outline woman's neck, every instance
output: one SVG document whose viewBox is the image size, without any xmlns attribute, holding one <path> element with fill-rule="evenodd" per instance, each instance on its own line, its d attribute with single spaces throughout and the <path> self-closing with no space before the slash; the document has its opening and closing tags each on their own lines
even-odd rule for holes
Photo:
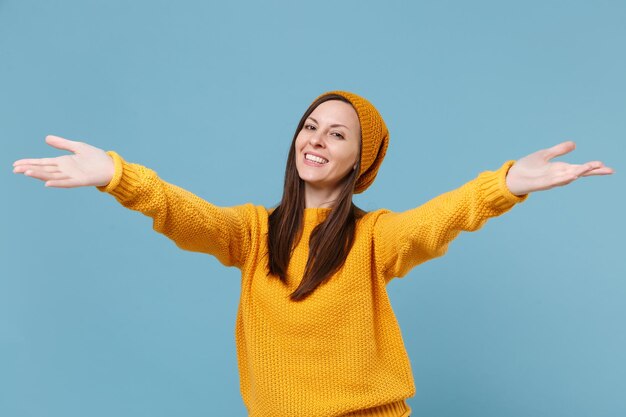
<svg viewBox="0 0 626 417">
<path fill-rule="evenodd" d="M 305 208 L 332 208 L 339 196 L 341 190 L 339 188 L 333 189 L 316 189 L 305 183 Z"/>
</svg>

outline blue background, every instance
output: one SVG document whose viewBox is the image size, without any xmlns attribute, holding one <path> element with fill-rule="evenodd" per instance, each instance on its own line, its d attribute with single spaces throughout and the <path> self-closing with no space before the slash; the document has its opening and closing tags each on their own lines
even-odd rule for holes
<svg viewBox="0 0 626 417">
<path fill-rule="evenodd" d="M 491 220 L 478 232 L 461 234 L 443 257 L 421 265 L 388 286 L 412 364 L 418 394 L 409 400 L 414 416 L 626 416 L 626 269 L 624 261 L 624 177 L 626 122 L 626 6 L 623 1 L 430 1 L 252 2 L 69 0 L 55 2 L 0 0 L 0 183 L 3 193 L 0 216 L 0 415 L 8 417 L 59 416 L 246 416 L 239 390 L 233 330 L 239 294 L 239 271 L 205 255 L 183 251 L 153 230 L 150 218 L 126 209 L 93 187 L 73 189 L 45 188 L 41 181 L 12 173 L 12 162 L 20 158 L 51 157 L 66 153 L 44 144 L 47 133 L 83 141 L 154 169 L 161 177 L 221 206 L 251 202 L 272 207 L 280 199 L 287 150 L 299 118 L 315 96 L 332 89 L 350 90 L 373 101 L 392 132 L 389 150 L 375 184 L 354 201 L 365 209 L 407 210 L 504 163 L 569 139 L 576 141 L 577 150 L 556 160 L 580 163 L 600 159 L 617 171 L 611 176 L 583 178 L 568 186 L 534 194 L 503 216 Z"/>
</svg>

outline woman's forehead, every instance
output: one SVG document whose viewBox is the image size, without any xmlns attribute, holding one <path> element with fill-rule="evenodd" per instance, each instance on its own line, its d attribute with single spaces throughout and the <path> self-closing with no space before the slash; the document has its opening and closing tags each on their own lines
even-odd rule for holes
<svg viewBox="0 0 626 417">
<path fill-rule="evenodd" d="M 331 125 L 344 125 L 350 129 L 360 126 L 357 113 L 351 105 L 342 101 L 336 100 L 329 100 L 318 105 L 313 111 L 309 117 L 314 119 L 319 123 Z"/>
</svg>

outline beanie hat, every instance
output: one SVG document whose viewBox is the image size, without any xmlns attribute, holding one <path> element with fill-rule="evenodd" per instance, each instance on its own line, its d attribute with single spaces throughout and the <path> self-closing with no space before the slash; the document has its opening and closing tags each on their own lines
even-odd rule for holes
<svg viewBox="0 0 626 417">
<path fill-rule="evenodd" d="M 329 91 L 316 98 L 316 100 L 322 97 L 333 94 L 339 95 L 347 99 L 352 105 L 357 113 L 361 129 L 361 161 L 359 174 L 355 185 L 354 194 L 363 193 L 373 182 L 387 150 L 389 139 L 389 133 L 385 123 L 378 111 L 368 100 L 353 93 L 342 91 Z"/>
</svg>

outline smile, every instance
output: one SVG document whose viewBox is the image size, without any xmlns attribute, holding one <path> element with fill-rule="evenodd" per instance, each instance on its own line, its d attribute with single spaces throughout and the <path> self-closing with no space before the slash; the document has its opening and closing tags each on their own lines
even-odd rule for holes
<svg viewBox="0 0 626 417">
<path fill-rule="evenodd" d="M 322 165 L 328 163 L 328 160 L 325 159 L 314 155 L 308 154 L 305 154 L 305 161 L 310 161 L 315 163 L 318 165 Z"/>
</svg>

